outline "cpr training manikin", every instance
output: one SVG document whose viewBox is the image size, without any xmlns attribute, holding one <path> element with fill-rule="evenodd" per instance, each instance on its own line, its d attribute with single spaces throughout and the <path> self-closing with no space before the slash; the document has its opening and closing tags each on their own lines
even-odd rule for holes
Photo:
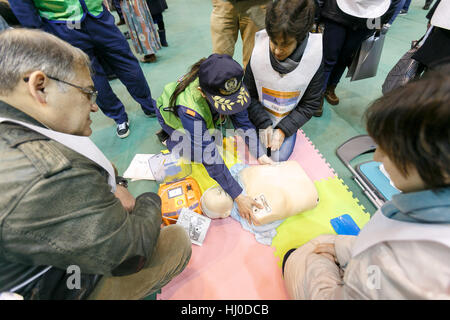
<svg viewBox="0 0 450 320">
<path fill-rule="evenodd" d="M 270 165 L 266 165 L 246 166 L 237 173 L 238 179 L 247 195 L 255 199 L 265 206 L 265 209 L 257 210 L 254 215 L 258 225 L 266 225 L 289 217 L 314 208 L 317 204 L 318 200 L 318 194 L 314 184 L 297 161 L 286 161 Z M 232 212 L 233 208 L 233 200 L 227 193 L 222 190 L 220 186 L 216 186 L 205 191 L 201 200 L 202 212 L 212 219 L 229 217 Z"/>
</svg>

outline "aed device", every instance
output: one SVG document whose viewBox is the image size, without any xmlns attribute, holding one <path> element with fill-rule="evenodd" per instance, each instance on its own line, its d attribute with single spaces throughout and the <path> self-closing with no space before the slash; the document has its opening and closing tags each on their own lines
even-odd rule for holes
<svg viewBox="0 0 450 320">
<path fill-rule="evenodd" d="M 175 224 L 183 207 L 187 208 L 199 214 L 202 214 L 200 203 L 201 193 L 200 188 L 196 180 L 188 176 L 192 173 L 192 169 L 191 165 L 178 156 L 167 151 L 163 151 L 149 159 L 149 165 L 154 177 L 160 185 L 158 192 L 161 202 L 162 219 L 165 225 Z"/>
<path fill-rule="evenodd" d="M 201 194 L 199 185 L 192 177 L 188 177 L 177 181 L 160 185 L 158 192 L 162 202 L 161 208 L 162 212 L 162 219 L 165 225 L 174 224 L 183 208 L 187 208 L 199 214 L 202 214 L 200 203 Z"/>
</svg>

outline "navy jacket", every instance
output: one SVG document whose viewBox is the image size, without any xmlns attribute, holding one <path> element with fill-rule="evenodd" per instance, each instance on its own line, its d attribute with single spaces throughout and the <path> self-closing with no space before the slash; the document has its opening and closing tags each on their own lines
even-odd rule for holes
<svg viewBox="0 0 450 320">
<path fill-rule="evenodd" d="M 190 139 L 191 149 L 191 160 L 197 162 L 201 162 L 205 167 L 210 177 L 217 181 L 220 186 L 234 199 L 242 193 L 242 189 L 236 180 L 232 176 L 219 153 L 212 137 L 207 128 L 205 120 L 196 112 L 194 116 L 191 112 L 187 112 L 189 109 L 184 106 L 180 105 L 177 111 L 179 117 L 185 130 L 194 138 Z M 256 127 L 249 121 L 247 110 L 228 116 L 235 129 L 241 129 L 245 131 L 253 129 L 256 134 Z M 257 158 L 264 154 L 264 150 L 259 141 L 257 133 L 254 140 L 250 141 L 250 137 L 245 140 L 252 155 Z M 161 116 L 157 108 L 157 115 L 164 130 L 171 136 L 174 131 L 174 129 L 164 124 Z M 173 141 L 169 138 L 167 142 L 168 149 L 171 150 L 181 141 Z M 195 154 L 204 156 L 206 154 L 211 155 L 210 159 L 206 162 L 204 158 L 200 159 L 195 159 Z M 196 124 L 201 126 L 201 130 L 198 129 L 194 130 Z M 217 116 L 216 112 L 212 109 L 213 117 Z M 201 132 L 203 140 L 197 135 Z"/>
</svg>

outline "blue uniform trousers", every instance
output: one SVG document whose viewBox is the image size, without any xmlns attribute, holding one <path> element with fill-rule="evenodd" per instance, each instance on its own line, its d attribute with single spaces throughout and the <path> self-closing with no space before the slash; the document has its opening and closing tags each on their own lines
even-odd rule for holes
<svg viewBox="0 0 450 320">
<path fill-rule="evenodd" d="M 69 25 L 65 23 L 46 22 L 44 26 L 44 29 L 75 46 L 83 50 L 90 57 L 94 73 L 93 78 L 94 84 L 99 93 L 97 100 L 98 105 L 105 115 L 113 119 L 119 124 L 128 120 L 124 105 L 113 92 L 108 80 L 107 75 L 99 61 L 99 58 L 111 68 L 114 73 L 126 87 L 131 96 L 140 104 L 142 109 L 147 112 L 154 112 L 154 103 L 151 94 L 151 92 L 138 61 L 132 52 L 127 41 L 120 31 L 115 25 L 114 17 L 106 10 L 98 17 L 93 17 L 87 13 L 84 19 L 79 25 Z"/>
</svg>

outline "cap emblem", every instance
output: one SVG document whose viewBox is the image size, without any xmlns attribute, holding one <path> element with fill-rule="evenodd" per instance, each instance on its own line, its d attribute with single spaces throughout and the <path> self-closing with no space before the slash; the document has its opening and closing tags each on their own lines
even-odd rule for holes
<svg viewBox="0 0 450 320">
<path fill-rule="evenodd" d="M 235 78 L 232 78 L 226 81 L 224 86 L 225 88 L 225 90 L 221 88 L 218 90 L 224 95 L 230 95 L 234 93 L 238 90 L 240 86 L 240 82 Z"/>
</svg>

